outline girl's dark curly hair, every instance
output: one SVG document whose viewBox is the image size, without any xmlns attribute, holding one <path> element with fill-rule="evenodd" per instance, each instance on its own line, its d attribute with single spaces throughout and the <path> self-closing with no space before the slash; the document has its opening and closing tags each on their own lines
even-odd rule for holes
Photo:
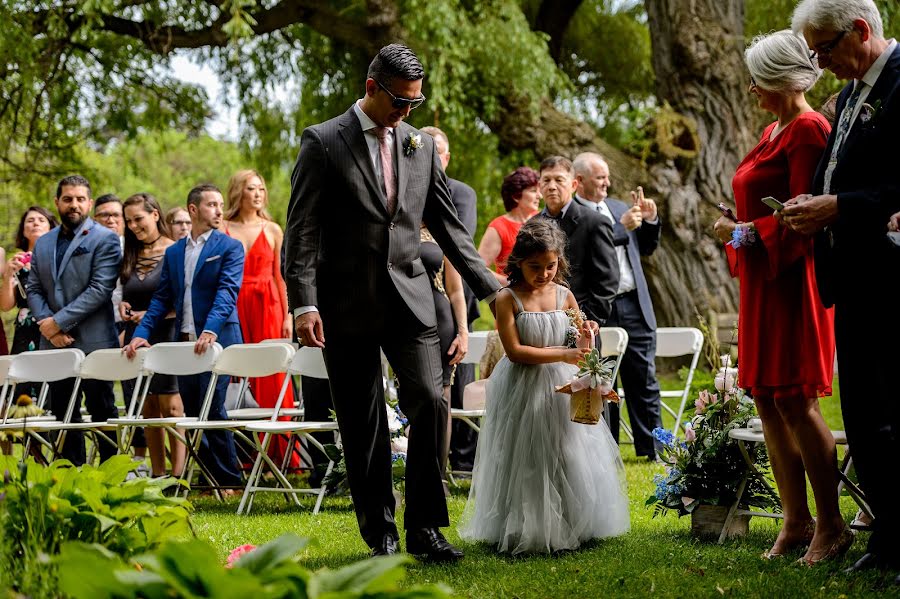
<svg viewBox="0 0 900 599">
<path fill-rule="evenodd" d="M 517 236 L 512 250 L 508 258 L 505 273 L 508 277 L 510 285 L 520 282 L 524 280 L 521 263 L 536 254 L 546 252 L 555 252 L 558 257 L 558 266 L 554 282 L 565 285 L 569 274 L 569 266 L 566 256 L 567 236 L 553 220 L 540 216 L 535 216 L 523 224 Z"/>
</svg>

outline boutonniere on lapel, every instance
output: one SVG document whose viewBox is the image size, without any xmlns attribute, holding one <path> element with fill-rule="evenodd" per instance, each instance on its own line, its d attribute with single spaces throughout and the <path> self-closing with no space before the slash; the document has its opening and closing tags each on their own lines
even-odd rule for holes
<svg viewBox="0 0 900 599">
<path fill-rule="evenodd" d="M 421 135 L 410 132 L 404 142 L 403 150 L 405 156 L 410 156 L 423 146 Z"/>
<path fill-rule="evenodd" d="M 872 105 L 865 103 L 862 105 L 859 117 L 863 125 L 870 127 L 874 126 L 874 122 L 881 109 L 881 99 L 877 99 Z"/>
</svg>

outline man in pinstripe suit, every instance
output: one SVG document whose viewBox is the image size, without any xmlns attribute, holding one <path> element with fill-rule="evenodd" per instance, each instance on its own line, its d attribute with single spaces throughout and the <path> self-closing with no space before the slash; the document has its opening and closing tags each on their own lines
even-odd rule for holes
<svg viewBox="0 0 900 599">
<path fill-rule="evenodd" d="M 390 449 L 380 365 L 380 351 L 386 355 L 398 379 L 400 406 L 411 422 L 407 464 L 405 525 L 408 551 L 434 560 L 457 561 L 463 554 L 445 540 L 439 529 L 449 524 L 438 455 L 446 434 L 447 406 L 441 395 L 441 360 L 431 288 L 419 255 L 420 227 L 424 220 L 436 241 L 478 297 L 490 299 L 497 290 L 496 280 L 484 266 L 453 206 L 433 140 L 402 121 L 425 100 L 421 92 L 424 70 L 414 53 L 405 46 L 394 44 L 382 48 L 369 67 L 364 96 L 341 116 L 304 130 L 293 176 L 286 237 L 286 279 L 298 337 L 304 345 L 323 348 L 344 449 L 350 486 L 361 534 L 375 556 L 398 552 L 399 538 L 394 519 Z"/>
</svg>

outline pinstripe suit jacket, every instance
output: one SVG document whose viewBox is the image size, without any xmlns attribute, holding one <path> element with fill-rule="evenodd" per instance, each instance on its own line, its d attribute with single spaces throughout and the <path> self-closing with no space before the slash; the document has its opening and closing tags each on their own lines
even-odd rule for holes
<svg viewBox="0 0 900 599">
<path fill-rule="evenodd" d="M 339 318 L 341 328 L 366 328 L 369 309 L 386 301 L 384 285 L 388 279 L 416 318 L 425 326 L 435 326 L 436 318 L 430 284 L 419 256 L 420 226 L 423 220 L 447 257 L 480 299 L 496 291 L 499 286 L 476 251 L 470 235 L 457 217 L 431 135 L 421 135 L 422 146 L 407 156 L 402 149 L 409 135 L 419 132 L 403 121 L 395 130 L 393 150 L 398 169 L 398 190 L 396 214 L 387 213 L 385 193 L 376 176 L 360 124 L 352 106 L 343 115 L 303 131 L 300 153 L 292 175 L 292 189 L 286 228 L 286 278 L 290 307 L 317 306 L 328 326 Z"/>
</svg>

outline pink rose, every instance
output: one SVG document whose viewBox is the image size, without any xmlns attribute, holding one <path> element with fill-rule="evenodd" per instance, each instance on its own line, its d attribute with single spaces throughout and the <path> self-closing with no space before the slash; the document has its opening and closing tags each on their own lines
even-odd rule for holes
<svg viewBox="0 0 900 599">
<path fill-rule="evenodd" d="M 690 425 L 685 426 L 685 441 L 689 443 L 696 440 L 696 433 Z"/>
<path fill-rule="evenodd" d="M 244 555 L 256 549 L 256 546 L 251 544 L 246 544 L 237 547 L 231 551 L 226 560 L 226 568 L 232 568 L 237 561 Z"/>
</svg>

